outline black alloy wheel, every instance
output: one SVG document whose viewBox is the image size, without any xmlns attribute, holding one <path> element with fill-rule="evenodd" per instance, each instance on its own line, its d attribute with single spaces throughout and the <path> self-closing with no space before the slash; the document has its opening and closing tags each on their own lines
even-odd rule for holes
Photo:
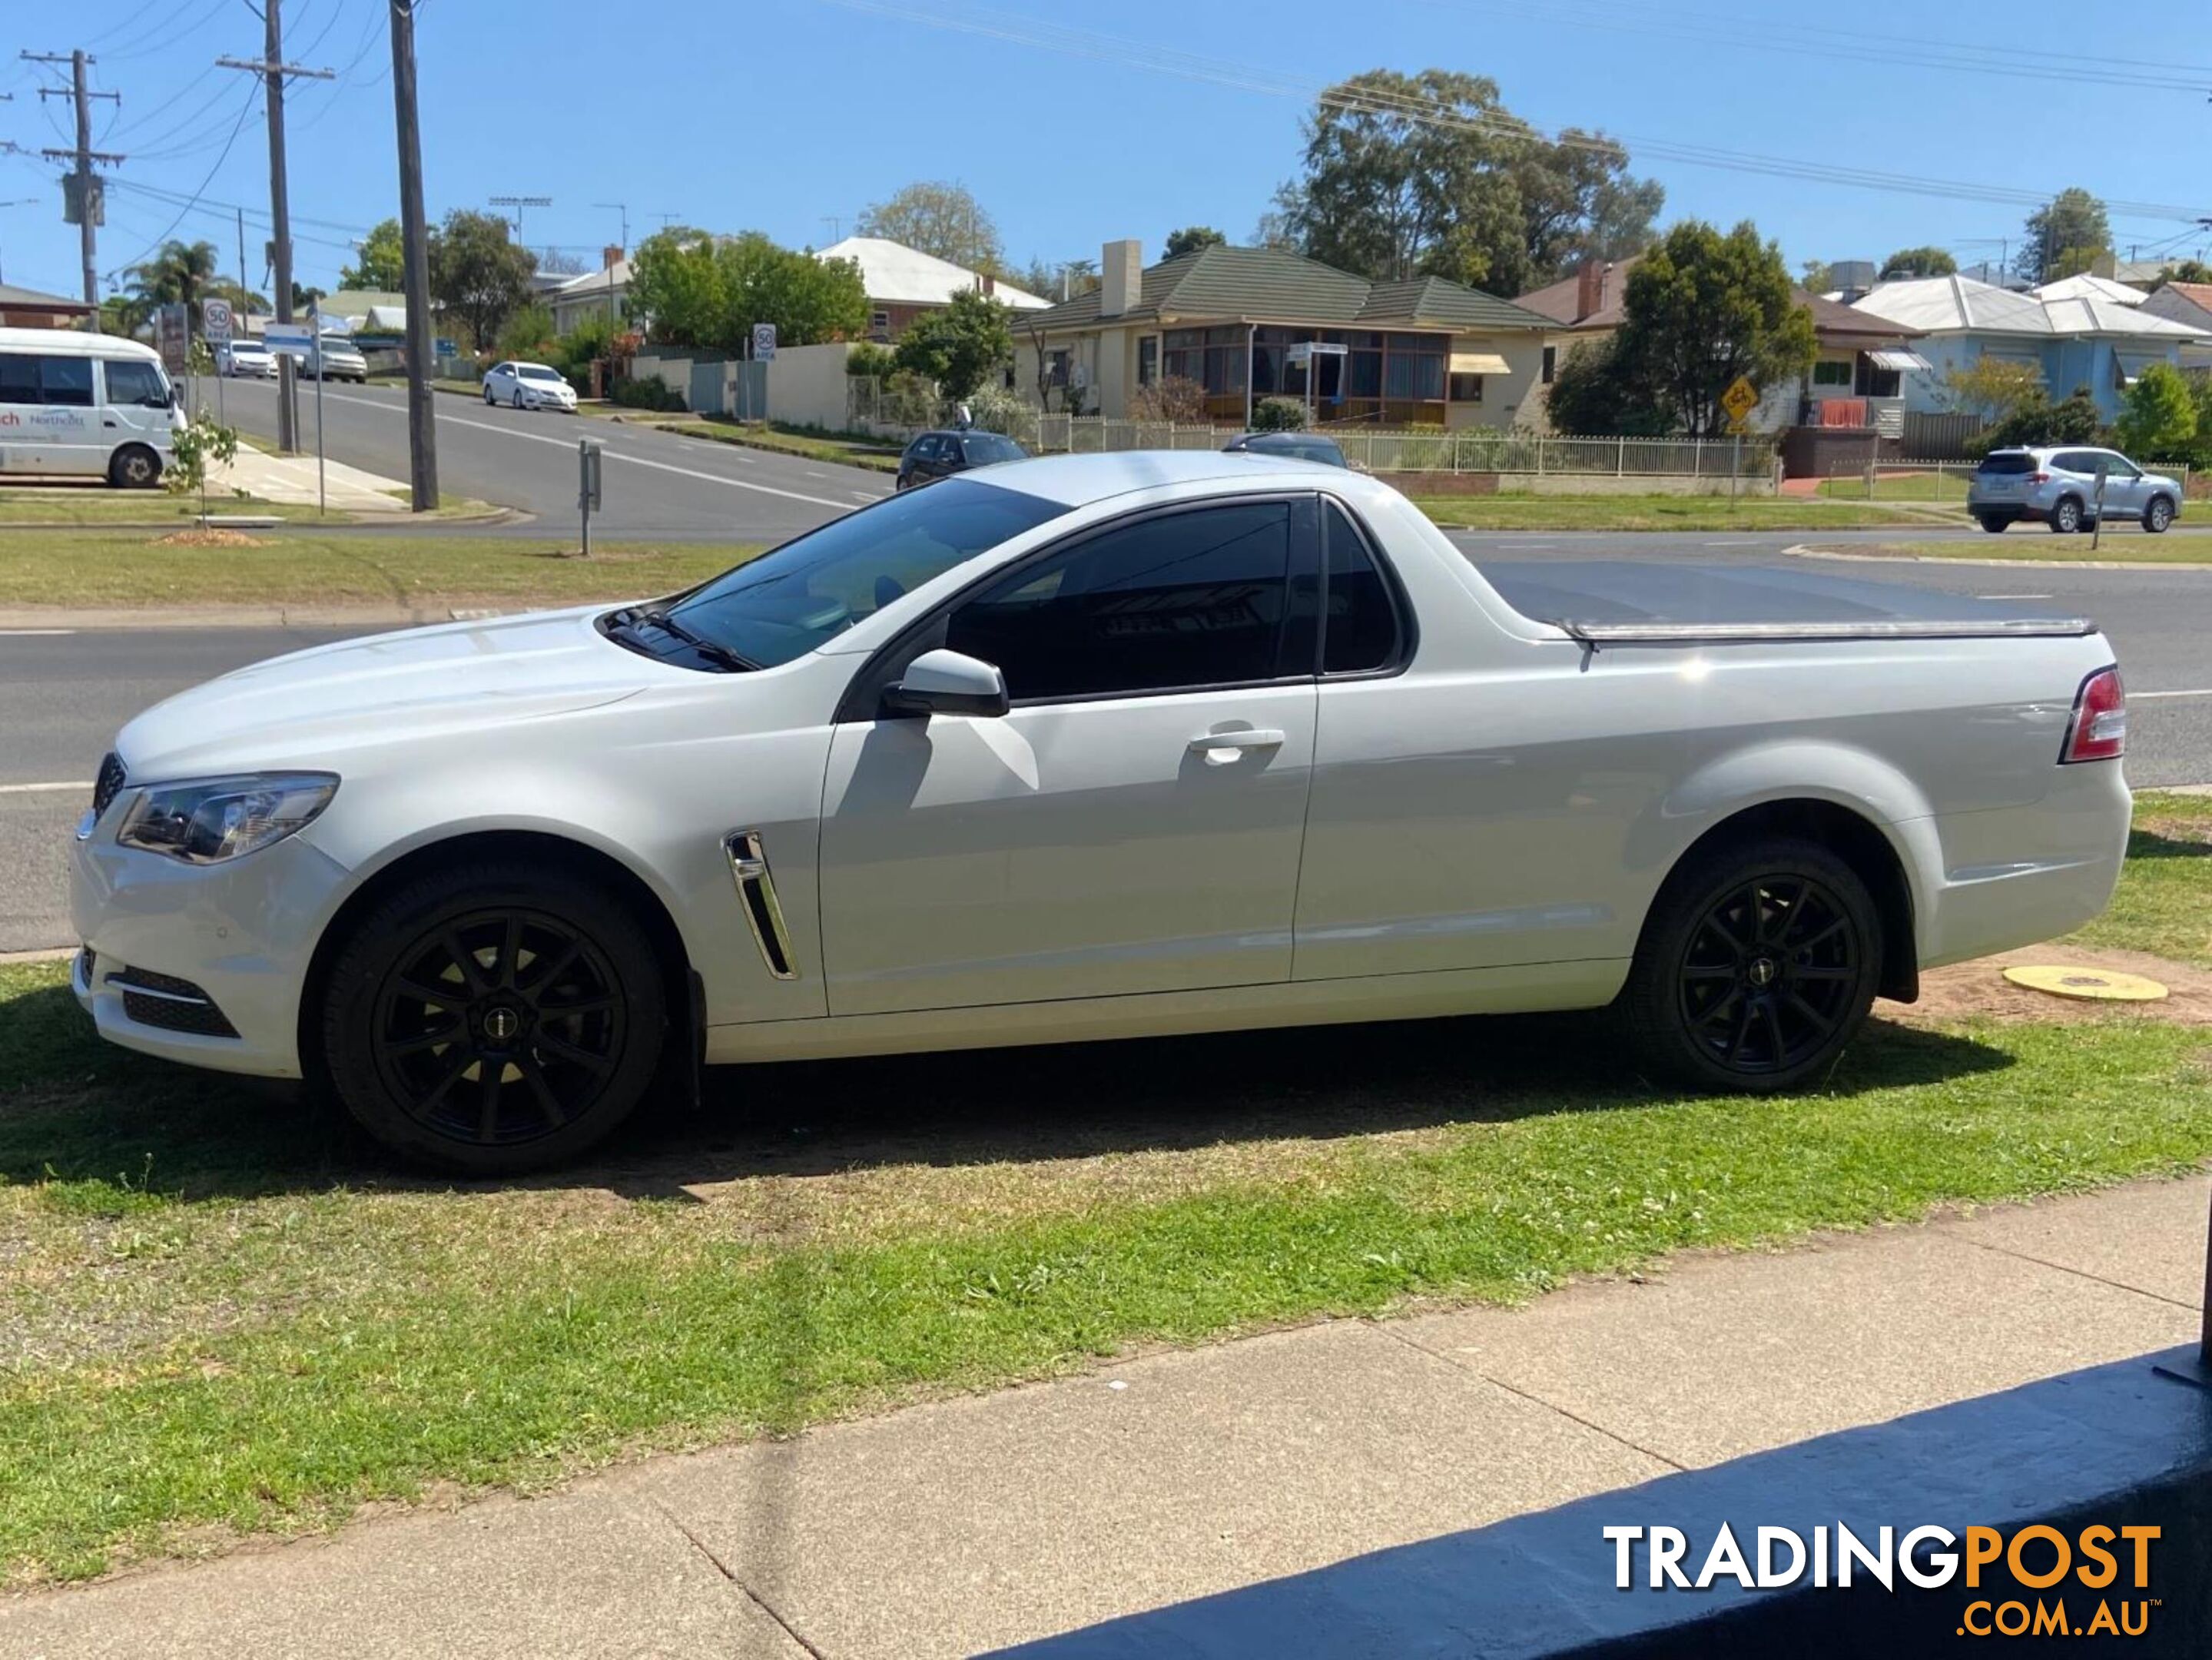
<svg viewBox="0 0 2212 1660">
<path fill-rule="evenodd" d="M 619 980 L 598 947 L 569 924 L 541 911 L 505 908 L 465 916 L 427 932 L 398 953 L 379 992 L 373 1043 L 380 1075 L 396 1102 L 423 1128 L 445 1139 L 506 1146 L 536 1140 L 587 1113 L 617 1067 L 626 1034 Z"/>
<path fill-rule="evenodd" d="M 1692 1041 L 1723 1068 L 1746 1075 L 1792 1071 L 1820 1051 L 1848 1019 L 1853 990 L 1864 976 L 1863 947 L 1852 916 L 1837 897 L 1808 876 L 1756 879 L 1713 905 L 1694 927 L 1678 972 L 1679 1012 Z"/>
<path fill-rule="evenodd" d="M 648 1092 L 667 1040 L 668 976 L 634 904 L 574 870 L 500 860 L 435 868 L 400 885 L 357 921 L 319 976 L 320 1028 L 304 1060 L 324 1073 L 337 1098 L 374 1137 L 403 1156 L 466 1175 L 507 1175 L 556 1165 L 591 1146 L 622 1122 Z"/>
<path fill-rule="evenodd" d="M 1871 1005 L 1883 961 L 1883 928 L 1873 897 L 1852 867 L 1820 842 L 1774 835 L 1695 851 L 1671 875 L 1651 906 L 1616 1009 L 1649 1072 L 1700 1089 L 1775 1092 L 1818 1080 L 1856 1033 Z"/>
</svg>

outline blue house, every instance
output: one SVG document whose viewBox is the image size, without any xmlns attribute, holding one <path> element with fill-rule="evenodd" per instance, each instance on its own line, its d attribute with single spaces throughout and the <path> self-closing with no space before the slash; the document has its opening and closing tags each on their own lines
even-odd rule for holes
<svg viewBox="0 0 2212 1660">
<path fill-rule="evenodd" d="M 2118 419 L 2126 388 L 2152 362 L 2179 365 L 2182 350 L 2212 339 L 2205 331 L 2106 299 L 2091 296 L 2050 297 L 2013 292 L 1961 277 L 1953 276 L 1881 283 L 1855 302 L 1855 308 L 1911 330 L 1917 352 L 1929 367 L 1905 373 L 1901 388 L 1908 411 L 1942 411 L 1958 406 L 1945 381 L 1949 373 L 1990 358 L 2034 366 L 2051 398 L 2063 398 L 2081 386 L 2087 387 L 2106 422 Z"/>
</svg>

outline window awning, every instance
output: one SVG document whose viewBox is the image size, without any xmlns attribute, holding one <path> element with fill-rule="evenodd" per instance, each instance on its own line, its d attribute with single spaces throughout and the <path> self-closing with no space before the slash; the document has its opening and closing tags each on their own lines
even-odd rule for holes
<svg viewBox="0 0 2212 1660">
<path fill-rule="evenodd" d="M 1880 368 L 1901 372 L 1929 371 L 1933 367 L 1927 360 L 1912 351 L 1902 349 L 1886 349 L 1869 351 L 1867 355 L 1873 364 Z"/>
<path fill-rule="evenodd" d="M 2153 363 L 2167 361 L 2163 353 L 2150 353 L 2115 350 L 2116 377 L 2121 387 L 2132 386 L 2144 370 Z"/>
<path fill-rule="evenodd" d="M 1449 372 L 1454 374 L 1504 375 L 1511 374 L 1510 365 L 1503 356 L 1495 353 L 1465 351 L 1455 351 L 1449 354 Z"/>
</svg>

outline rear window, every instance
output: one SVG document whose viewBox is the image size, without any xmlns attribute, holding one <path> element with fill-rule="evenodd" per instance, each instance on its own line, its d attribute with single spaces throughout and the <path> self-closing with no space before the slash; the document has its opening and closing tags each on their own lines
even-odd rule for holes
<svg viewBox="0 0 2212 1660">
<path fill-rule="evenodd" d="M 1991 474 L 2027 474 L 2036 470 L 2033 458 L 2024 453 L 1989 454 L 1979 465 L 1978 471 Z"/>
</svg>

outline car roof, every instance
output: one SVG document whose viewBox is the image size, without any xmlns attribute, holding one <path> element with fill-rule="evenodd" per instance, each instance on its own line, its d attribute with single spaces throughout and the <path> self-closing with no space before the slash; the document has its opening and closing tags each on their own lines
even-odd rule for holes
<svg viewBox="0 0 2212 1660">
<path fill-rule="evenodd" d="M 58 330 L 21 327 L 0 327 L 0 350 L 14 352 L 50 352 L 124 359 L 135 358 L 161 362 L 159 352 L 147 344 L 119 337 L 73 330 Z"/>
<path fill-rule="evenodd" d="M 1190 452 L 1141 450 L 1094 454 L 1060 454 L 1002 464 L 990 470 L 994 484 L 1077 508 L 1130 492 L 1178 485 L 1225 484 L 1256 491 L 1276 490 L 1301 479 L 1337 491 L 1369 488 L 1373 482 L 1339 467 L 1290 456 L 1207 449 Z"/>
</svg>

